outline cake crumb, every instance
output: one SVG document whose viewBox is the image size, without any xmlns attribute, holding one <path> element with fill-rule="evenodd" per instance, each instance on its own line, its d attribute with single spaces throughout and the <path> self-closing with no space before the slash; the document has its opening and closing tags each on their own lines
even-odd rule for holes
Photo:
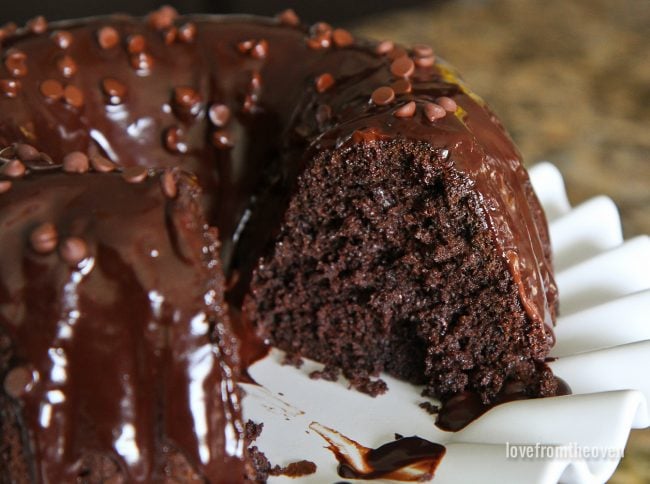
<svg viewBox="0 0 650 484">
<path fill-rule="evenodd" d="M 303 358 L 299 355 L 298 354 L 294 354 L 286 353 L 284 357 L 281 362 L 282 365 L 285 365 L 292 366 L 299 369 L 301 368 L 304 362 Z"/>
<path fill-rule="evenodd" d="M 249 457 L 253 464 L 255 471 L 255 476 L 248 480 L 258 483 L 264 483 L 268 480 L 269 476 L 285 476 L 293 478 L 314 474 L 317 469 L 317 465 L 313 462 L 306 460 L 302 460 L 290 463 L 282 467 L 277 465 L 273 466 L 265 455 L 256 445 L 248 449 Z"/>
<path fill-rule="evenodd" d="M 245 433 L 244 437 L 247 443 L 251 443 L 255 441 L 261 434 L 265 423 L 256 423 L 249 419 L 245 425 Z"/>
<path fill-rule="evenodd" d="M 253 482 L 262 484 L 267 482 L 271 465 L 263 452 L 256 446 L 248 447 L 248 456 L 253 469 L 246 477 L 247 482 Z"/>
<path fill-rule="evenodd" d="M 316 380 L 320 379 L 328 381 L 337 381 L 340 371 L 340 370 L 334 367 L 329 366 L 325 366 L 322 370 L 312 371 L 309 375 L 310 378 Z"/>
<path fill-rule="evenodd" d="M 282 475 L 293 478 L 313 474 L 317 471 L 317 466 L 314 462 L 306 460 L 301 460 L 296 462 L 291 463 L 286 466 L 282 467 L 276 465 L 269 471 L 269 475 L 276 476 Z"/>
<path fill-rule="evenodd" d="M 265 483 L 269 476 L 279 476 L 281 475 L 293 478 L 312 474 L 316 472 L 317 468 L 316 464 L 307 460 L 301 460 L 294 462 L 282 467 L 277 465 L 273 466 L 264 453 L 256 446 L 252 446 L 248 448 L 248 454 L 249 458 L 252 463 L 253 470 L 247 478 L 247 482 Z M 245 439 L 248 444 L 252 443 L 262 434 L 264 423 L 257 423 L 249 419 L 245 424 Z"/>
<path fill-rule="evenodd" d="M 367 377 L 355 377 L 350 379 L 350 383 L 352 387 L 361 392 L 369 395 L 375 397 L 384 394 L 388 389 L 387 383 L 381 379 L 372 380 L 371 378 Z"/>
</svg>

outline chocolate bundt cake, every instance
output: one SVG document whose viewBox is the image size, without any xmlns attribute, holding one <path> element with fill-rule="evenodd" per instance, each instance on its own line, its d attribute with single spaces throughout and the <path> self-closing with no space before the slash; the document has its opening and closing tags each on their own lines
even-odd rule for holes
<svg viewBox="0 0 650 484">
<path fill-rule="evenodd" d="M 427 46 L 404 47 L 355 39 L 349 32 L 321 23 L 306 28 L 290 10 L 273 19 L 244 16 L 179 16 L 167 6 L 141 20 L 121 15 L 50 24 L 38 17 L 21 30 L 9 25 L 0 30 L 3 61 L 0 72 L 0 262 L 0 482 L 237 482 L 253 476 L 243 441 L 237 382 L 251 327 L 268 343 L 285 350 L 291 360 L 306 356 L 326 364 L 320 376 L 332 379 L 341 371 L 357 389 L 376 395 L 386 388 L 376 377 L 381 370 L 424 386 L 427 394 L 445 400 L 469 391 L 489 405 L 510 385 L 533 398 L 557 393 L 557 382 L 543 362 L 551 346 L 557 299 L 546 220 L 514 146 L 495 116 Z"/>
<path fill-rule="evenodd" d="M 80 153 L 67 157 L 62 169 L 39 170 L 11 182 L 11 188 L 0 197 L 0 246 L 2 250 L 0 297 L 1 322 L 0 349 L 4 392 L 0 392 L 1 431 L 0 482 L 163 482 L 202 482 L 200 475 L 211 476 L 211 482 L 234 482 L 244 477 L 240 397 L 234 382 L 238 369 L 236 345 L 223 300 L 224 280 L 219 262 L 216 230 L 208 228 L 201 208 L 196 180 L 172 171 L 150 177 L 142 167 L 118 173 L 86 173 L 89 159 Z M 96 159 L 93 166 L 111 169 L 110 161 Z"/>
</svg>

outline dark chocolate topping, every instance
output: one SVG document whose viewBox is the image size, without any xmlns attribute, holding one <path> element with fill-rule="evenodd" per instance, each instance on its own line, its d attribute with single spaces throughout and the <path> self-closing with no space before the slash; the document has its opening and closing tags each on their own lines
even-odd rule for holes
<svg viewBox="0 0 650 484">
<path fill-rule="evenodd" d="M 221 301 L 222 277 L 214 264 L 218 243 L 200 215 L 195 181 L 178 173 L 165 175 L 165 185 L 177 187 L 174 200 L 163 194 L 156 176 L 134 185 L 124 182 L 118 173 L 72 175 L 58 171 L 31 174 L 20 180 L 0 198 L 0 246 L 13 257 L 3 257 L 0 267 L 0 327 L 13 341 L 12 367 L 2 380 L 6 394 L 20 401 L 27 440 L 23 455 L 40 482 L 77 482 L 82 463 L 96 454 L 117 463 L 124 482 L 150 482 L 163 480 L 165 462 L 161 458 L 167 447 L 179 451 L 199 475 L 210 476 L 210 482 L 239 482 L 243 474 L 243 427 L 239 412 L 239 398 L 232 379 L 237 378 L 235 345 Z"/>
<path fill-rule="evenodd" d="M 533 398 L 534 396 L 526 392 L 521 382 L 513 382 L 505 385 L 502 391 L 492 403 L 488 404 L 483 403 L 477 394 L 470 392 L 464 392 L 456 395 L 443 403 L 437 415 L 436 424 L 440 429 L 448 431 L 456 431 L 460 430 L 496 406 L 505 403 Z M 558 396 L 571 394 L 571 390 L 567 383 L 556 376 L 557 389 L 554 393 Z"/>
<path fill-rule="evenodd" d="M 289 186 L 303 163 L 302 148 L 311 143 L 315 149 L 329 149 L 351 139 L 354 132 L 362 129 L 431 142 L 433 149 L 448 149 L 460 172 L 471 178 L 484 198 L 484 208 L 505 262 L 508 249 L 517 252 L 517 267 L 510 262 L 510 271 L 521 276 L 521 299 L 532 319 L 551 325 L 556 292 L 550 270 L 546 265 L 538 228 L 528 208 L 529 202 L 516 187 L 530 183 L 509 138 L 473 94 L 469 93 L 447 66 L 439 62 L 427 69 L 416 68 L 410 76 L 412 92 L 400 94 L 400 102 L 432 103 L 442 96 L 452 98 L 460 108 L 455 114 L 436 121 L 435 131 L 425 115 L 395 123 L 393 111 L 367 102 L 374 90 L 392 83 L 391 65 L 399 67 L 397 74 L 406 75 L 411 70 L 406 51 L 389 43 L 370 45 L 359 42 L 347 49 L 319 49 L 316 53 L 305 47 L 304 37 L 316 38 L 320 45 L 332 36 L 332 28 L 318 23 L 308 32 L 264 19 L 248 17 L 194 17 L 174 20 L 178 26 L 191 21 L 196 27 L 196 39 L 192 44 L 176 43 L 168 46 L 159 34 L 139 21 L 122 16 L 64 24 L 74 40 L 66 51 L 78 67 L 75 86 L 47 91 L 54 96 L 64 96 L 67 104 L 85 109 L 83 117 L 58 104 L 34 105 L 24 102 L 42 82 L 59 74 L 47 50 L 57 48 L 49 39 L 23 34 L 6 39 L 7 59 L 13 59 L 4 78 L 23 65 L 31 69 L 15 99 L 0 99 L 0 144 L 25 139 L 42 151 L 47 151 L 56 161 L 70 151 L 88 151 L 93 144 L 118 165 L 176 166 L 182 154 L 184 167 L 196 172 L 209 195 L 220 178 L 220 189 L 210 207 L 210 220 L 220 227 L 227 271 L 240 264 L 250 267 L 269 237 L 262 237 L 257 250 L 234 250 L 234 237 L 244 215 L 254 209 L 250 201 Z M 218 151 L 202 141 L 206 131 L 205 106 L 246 98 L 257 114 L 245 114 L 242 104 L 232 116 L 230 131 L 211 135 Z M 251 95 L 244 79 L 249 61 L 233 47 L 250 39 L 263 39 L 269 53 L 260 72 L 262 87 Z M 187 124 L 187 153 L 170 152 L 162 141 L 164 130 L 179 120 Z M 104 94 L 100 82 L 108 77 L 118 79 L 132 95 L 114 108 L 97 99 Z M 324 133 L 332 125 L 320 123 L 308 108 L 314 95 L 327 96 L 336 128 Z M 327 72 L 338 82 L 324 93 L 306 91 L 297 97 L 301 83 Z M 124 49 L 111 49 L 130 34 L 143 36 L 148 50 L 134 56 Z M 280 157 L 282 133 L 294 131 L 289 125 L 301 126 L 302 140 Z M 268 169 L 261 169 L 268 159 L 284 160 L 281 178 L 274 183 Z M 419 47 L 414 50 L 415 60 L 427 57 L 428 50 Z M 229 260 L 236 252 L 249 262 Z M 256 239 L 253 233 L 247 238 L 240 230 L 238 239 Z M 390 54 L 387 59 L 375 53 L 376 49 Z M 141 69 L 157 75 L 149 76 L 132 68 Z M 381 102 L 390 102 L 390 97 L 383 96 Z M 237 144 L 236 154 L 229 149 Z"/>
<path fill-rule="evenodd" d="M 396 440 L 382 445 L 376 449 L 368 448 L 330 428 L 325 427 L 313 422 L 309 427 L 328 442 L 328 449 L 333 452 L 339 463 L 338 473 L 341 477 L 355 479 L 372 480 L 383 479 L 395 481 L 421 482 L 431 480 L 446 451 L 443 445 L 431 442 L 417 436 L 406 437 L 396 436 Z"/>
</svg>

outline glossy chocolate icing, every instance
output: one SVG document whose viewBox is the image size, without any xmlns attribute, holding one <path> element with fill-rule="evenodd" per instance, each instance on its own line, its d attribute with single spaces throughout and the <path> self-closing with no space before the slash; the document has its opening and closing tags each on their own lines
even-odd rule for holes
<svg viewBox="0 0 650 484">
<path fill-rule="evenodd" d="M 75 482 L 83 459 L 94 453 L 114 459 L 128 482 L 150 482 L 164 479 L 163 453 L 178 452 L 203 476 L 210 476 L 210 482 L 237 482 L 244 476 L 242 425 L 238 390 L 233 383 L 237 377 L 236 345 L 222 299 L 223 281 L 216 255 L 219 246 L 213 230 L 207 230 L 199 208 L 195 181 L 179 174 L 177 199 L 165 198 L 157 176 L 136 184 L 125 182 L 118 173 L 67 174 L 57 170 L 51 173 L 34 173 L 14 182 L 11 190 L 0 198 L 0 327 L 14 342 L 10 364 L 28 370 L 32 380 L 19 399 L 25 431 L 25 456 L 35 482 Z M 55 225 L 59 240 L 74 236 L 86 242 L 89 255 L 72 267 L 56 249 L 45 254 L 35 252 L 26 242 L 30 229 L 46 220 Z"/>
<path fill-rule="evenodd" d="M 179 167 L 195 173 L 204 190 L 202 203 L 210 223 L 220 228 L 222 266 L 229 280 L 228 300 L 237 308 L 246 292 L 251 272 L 277 232 L 297 177 L 317 152 L 387 137 L 423 140 L 452 159 L 460 177 L 468 177 L 482 200 L 485 221 L 517 285 L 522 305 L 534 324 L 552 327 L 557 296 L 544 243 L 547 237 L 543 216 L 515 148 L 496 119 L 444 63 L 416 62 L 409 84 L 392 102 L 379 106 L 369 101 L 373 91 L 396 80 L 391 70 L 392 54 L 399 49 L 358 40 L 336 43 L 322 33 L 328 26 L 287 26 L 277 20 L 249 17 L 201 16 L 181 17 L 160 26 L 124 15 L 59 23 L 40 34 L 25 30 L 2 36 L 3 64 L 0 68 L 0 147 L 21 141 L 34 146 L 57 164 L 70 152 L 100 153 L 120 166 Z M 205 341 L 191 332 L 193 319 L 207 303 L 182 297 L 174 282 L 194 279 L 197 296 L 207 269 L 182 249 L 182 242 L 196 238 L 192 234 L 174 238 L 167 225 L 153 227 L 149 217 L 161 221 L 165 203 L 149 181 L 133 189 L 140 194 L 115 199 L 119 175 L 81 175 L 89 182 L 77 183 L 71 175 L 29 175 L 0 196 L 0 217 L 12 230 L 2 230 L 0 324 L 13 335 L 16 358 L 44 374 L 36 392 L 28 394 L 25 407 L 36 449 L 49 449 L 59 434 L 66 436 L 66 460 L 89 448 L 132 455 L 111 433 L 115 429 L 140 450 L 137 458 L 123 462 L 135 480 L 146 481 L 154 463 L 159 430 L 169 424 L 169 437 L 206 476 L 221 476 L 218 455 L 238 463 L 241 452 L 237 428 L 224 440 L 220 424 L 239 425 L 209 407 L 222 401 L 219 396 L 171 398 L 174 418 L 156 427 L 156 413 L 135 417 L 132 411 L 163 401 L 165 375 L 179 378 L 178 387 L 189 392 L 196 375 L 187 359 L 176 368 L 174 348 L 208 348 Z M 70 231 L 102 230 L 92 244 L 94 265 L 88 274 L 62 267 L 56 255 L 37 257 L 25 246 L 30 217 L 59 222 Z M 53 431 L 38 431 L 36 401 L 43 401 L 50 386 L 89 411 L 88 425 L 97 429 L 97 441 L 74 441 L 75 422 L 63 423 Z M 156 328 L 170 326 L 173 306 L 182 314 L 177 343 L 162 352 L 131 328 L 112 327 L 108 321 L 132 316 L 141 330 L 159 307 L 159 296 L 150 297 L 153 292 L 164 297 L 166 311 L 156 319 Z M 79 371 L 78 384 L 60 385 L 52 373 L 57 357 L 47 349 L 70 351 L 85 365 L 71 364 L 66 371 Z M 88 343 L 73 346 L 56 338 L 56 325 L 70 322 L 71 315 L 87 322 Z M 430 122 L 422 107 L 440 96 L 450 96 L 459 106 L 456 112 Z M 128 374 L 137 379 L 137 387 L 116 380 L 109 394 L 88 392 L 88 381 L 99 381 L 92 367 L 109 381 Z M 202 444 L 199 419 L 214 414 L 205 432 L 221 434 L 212 444 L 227 449 L 221 453 Z M 43 471 L 57 477 L 68 471 L 55 454 L 42 461 Z M 202 381 L 220 382 L 229 393 L 229 367 L 206 372 Z M 166 245 L 167 258 L 154 270 L 149 252 L 157 244 Z M 23 324 L 30 311 L 40 311 L 44 331 Z M 395 117 L 395 109 L 413 100 L 416 111 L 412 117 Z M 213 104 L 226 105 L 230 119 L 208 115 Z M 110 355 L 120 371 L 105 372 L 100 353 Z M 135 355 L 153 363 L 140 369 L 148 374 L 135 374 Z M 86 221 L 78 225 L 67 203 L 85 213 Z M 129 236 L 142 244 L 110 248 Z M 123 397 L 131 402 L 123 413 L 117 403 Z M 116 331 L 114 341 L 97 336 Z M 98 206 L 93 220 L 86 206 Z M 90 296 L 93 283 L 100 300 Z M 135 390 L 145 400 L 136 405 Z M 239 335 L 249 329 L 238 324 Z M 126 215 L 138 218 L 126 224 Z"/>
<path fill-rule="evenodd" d="M 429 141 L 433 149 L 447 150 L 459 173 L 471 179 L 482 198 L 486 220 L 518 286 L 523 307 L 534 321 L 552 326 L 556 301 L 556 288 L 545 256 L 542 233 L 546 230 L 542 212 L 529 208 L 538 206 L 516 149 L 497 120 L 442 61 L 427 67 L 416 67 L 411 77 L 412 92 L 398 95 L 394 103 L 380 107 L 368 102 L 375 88 L 392 83 L 391 56 L 378 54 L 376 44 L 360 41 L 344 47 L 312 48 L 310 42 L 322 26 L 308 28 L 286 26 L 275 20 L 255 17 L 211 16 L 180 17 L 175 25 L 195 25 L 196 33 L 190 42 L 176 39 L 169 45 L 166 36 L 143 21 L 120 15 L 58 24 L 49 30 L 70 32 L 71 43 L 65 50 L 48 34 L 23 33 L 3 40 L 4 53 L 18 51 L 25 55 L 26 76 L 17 78 L 22 86 L 18 97 L 0 96 L 0 146 L 21 140 L 33 144 L 56 160 L 71 151 L 99 151 L 121 166 L 180 166 L 197 174 L 205 191 L 209 220 L 220 228 L 224 266 L 228 274 L 239 273 L 235 301 L 240 299 L 252 268 L 276 231 L 296 177 L 316 150 L 333 149 L 347 143 L 372 140 L 376 135 Z M 412 100 L 419 106 L 443 95 L 452 97 L 461 109 L 431 124 L 419 111 L 412 118 L 395 118 L 395 107 Z M 79 88 L 85 99 L 81 108 L 45 98 L 40 90 L 42 81 L 53 78 Z M 225 130 L 212 125 L 206 110 L 215 103 L 228 105 L 232 114 L 226 132 L 233 146 L 214 145 L 206 140 Z M 149 56 L 148 69 L 135 69 L 129 42 L 135 35 L 142 36 L 145 53 Z M 185 152 L 170 152 L 162 139 L 168 128 L 179 128 Z M 113 48 L 103 49 L 98 42 L 98 31 L 109 25 L 117 31 L 121 40 Z M 174 101 L 174 88 L 191 87 L 198 102 L 187 110 Z M 125 92 L 117 101 L 108 99 L 101 83 L 110 78 L 125 86 Z M 63 79 L 56 61 L 64 55 L 74 60 L 78 71 L 68 79 Z M 265 40 L 266 50 L 263 58 L 242 51 L 241 42 Z M 334 85 L 319 93 L 315 80 L 325 73 L 332 75 Z M 324 121 L 316 115 L 320 106 L 328 106 L 332 116 Z M 5 64 L 0 77 L 12 78 Z"/>
</svg>

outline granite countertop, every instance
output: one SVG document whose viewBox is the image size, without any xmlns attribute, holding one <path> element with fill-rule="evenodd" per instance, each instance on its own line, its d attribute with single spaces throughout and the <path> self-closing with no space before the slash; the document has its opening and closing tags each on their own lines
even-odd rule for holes
<svg viewBox="0 0 650 484">
<path fill-rule="evenodd" d="M 564 175 L 571 203 L 575 204 L 600 194 L 608 194 L 620 208 L 626 237 L 650 233 L 650 14 L 650 3 L 646 0 L 482 0 L 453 0 L 375 15 L 349 26 L 355 33 L 378 39 L 388 38 L 407 43 L 430 43 L 437 52 L 455 65 L 471 87 L 485 99 L 500 116 L 521 150 L 528 166 L 541 159 L 555 163 Z M 650 430 L 632 432 L 625 456 L 611 482 L 631 484 L 650 482 Z"/>
</svg>

